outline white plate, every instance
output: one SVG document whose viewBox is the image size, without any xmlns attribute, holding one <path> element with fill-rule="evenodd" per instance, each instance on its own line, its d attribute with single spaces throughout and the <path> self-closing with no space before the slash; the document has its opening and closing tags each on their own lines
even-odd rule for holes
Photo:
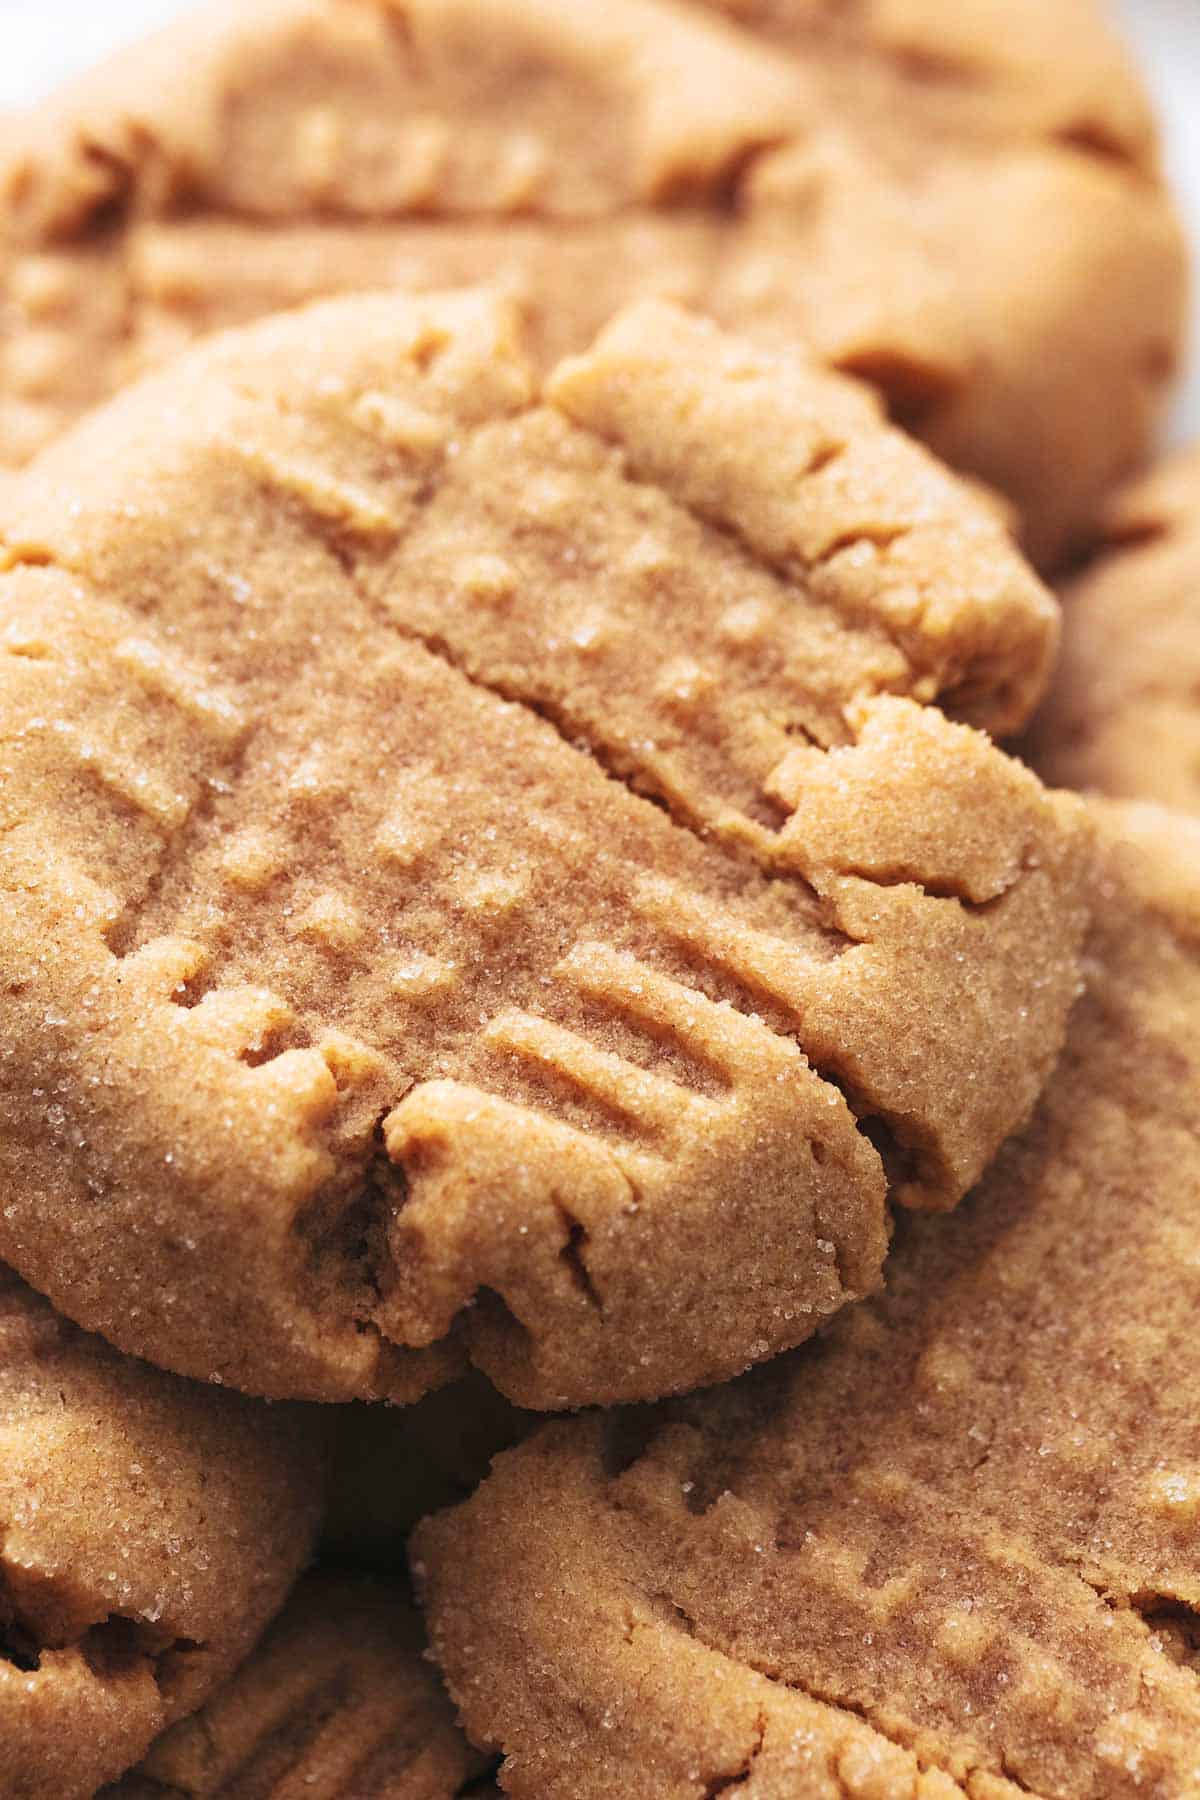
<svg viewBox="0 0 1200 1800">
<path fill-rule="evenodd" d="M 1120 0 L 1117 9 L 1140 54 L 1163 117 L 1170 174 L 1190 229 L 1193 246 L 1200 246 L 1200 0 Z M 1200 342 L 1200 278 L 1193 291 L 1193 359 L 1189 377 L 1174 418 L 1174 435 L 1179 441 L 1200 437 Z"/>
<path fill-rule="evenodd" d="M 0 108 L 23 103 L 92 61 L 107 50 L 186 9 L 184 0 L 109 0 L 104 6 L 85 0 L 0 0 Z M 1193 243 L 1200 244 L 1200 0 L 1111 0 L 1140 51 L 1164 117 L 1172 177 L 1192 228 Z M 1174 420 L 1176 438 L 1200 437 L 1200 366 L 1194 366 Z M 1200 344 L 1200 288 L 1197 284 L 1194 337 Z"/>
</svg>

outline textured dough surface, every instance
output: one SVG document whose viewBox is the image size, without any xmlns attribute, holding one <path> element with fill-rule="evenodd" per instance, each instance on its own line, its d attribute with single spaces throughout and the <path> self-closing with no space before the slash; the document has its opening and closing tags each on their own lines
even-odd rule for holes
<svg viewBox="0 0 1200 1800">
<path fill-rule="evenodd" d="M 402 1588 L 366 1578 L 324 1571 L 304 1578 L 280 1618 L 241 1668 L 199 1713 L 177 1725 L 156 1744 L 139 1769 L 105 1793 L 104 1800 L 303 1800 L 450 1800 L 496 1792 L 477 1779 L 487 1760 L 472 1749 L 456 1726 L 449 1702 L 424 1654 L 421 1624 Z"/>
<path fill-rule="evenodd" d="M 473 1500 L 421 1527 L 413 1542 L 435 1646 L 470 1734 L 510 1753 L 500 1780 L 520 1800 L 636 1793 L 640 1800 L 696 1800 L 729 1792 L 753 1800 L 1177 1800 L 1200 1791 L 1200 1505 L 1195 1318 L 1200 1296 L 1200 825 L 1150 807 L 1108 815 L 1087 990 L 1037 1117 L 952 1219 L 902 1221 L 885 1294 L 845 1313 L 817 1343 L 728 1387 L 663 1407 L 548 1425 L 504 1457 Z"/>
<path fill-rule="evenodd" d="M 0 457 L 17 463 L 120 382 L 199 333 L 341 290 L 495 281 L 529 306 L 543 363 L 582 346 L 620 305 L 647 292 L 676 297 L 775 341 L 808 341 L 832 364 L 868 375 L 943 456 L 1003 490 L 1023 512 L 1033 553 L 1050 561 L 1090 522 L 1102 497 L 1143 455 L 1182 336 L 1183 250 L 1161 183 L 1147 101 L 1094 0 L 817 0 L 809 4 L 623 0 L 217 0 L 9 126 L 0 143 L 0 202 L 7 323 L 0 339 Z"/>
<path fill-rule="evenodd" d="M 1094 561 L 1064 589 L 1064 631 L 1061 657 L 1048 696 L 1027 740 L 1028 753 L 1049 780 L 1119 798 L 1151 801 L 1200 814 L 1200 447 L 1174 457 L 1120 495 L 1110 510 Z"/>
<path fill-rule="evenodd" d="M 303 1410 L 263 1406 L 174 1378 L 127 1359 L 67 1323 L 8 1271 L 0 1271 L 0 1787 L 9 1800 L 83 1800 L 138 1759 L 163 1728 L 201 1704 L 247 1653 L 311 1553 L 322 1502 L 323 1436 Z"/>
<path fill-rule="evenodd" d="M 411 1399 L 458 1368 L 463 1347 L 518 1403 L 544 1408 L 654 1395 L 722 1378 L 802 1338 L 880 1278 L 889 1204 L 952 1206 L 1032 1107 L 1058 1049 L 1075 982 L 1089 856 L 1079 808 L 918 697 L 957 696 L 976 717 L 1003 711 L 1053 642 L 1053 607 L 991 513 L 842 378 L 735 340 L 660 303 L 635 308 L 539 391 L 503 302 L 467 296 L 339 300 L 214 341 L 79 427 L 13 485 L 0 587 L 0 942 L 10 979 L 0 997 L 0 1251 L 72 1316 L 162 1365 L 279 1397 Z"/>
</svg>

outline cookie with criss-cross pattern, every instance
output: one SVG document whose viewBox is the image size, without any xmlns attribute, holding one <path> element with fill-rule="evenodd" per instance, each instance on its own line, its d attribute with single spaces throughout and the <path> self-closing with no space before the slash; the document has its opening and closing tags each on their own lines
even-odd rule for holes
<svg viewBox="0 0 1200 1800">
<path fill-rule="evenodd" d="M 1111 507 L 1093 562 L 1064 588 L 1064 631 L 1061 657 L 1047 699 L 1029 736 L 1028 749 L 1037 766 L 1053 781 L 1119 798 L 1152 801 L 1200 814 L 1200 449 L 1180 453 L 1119 496 Z"/>
<path fill-rule="evenodd" d="M 982 722 L 1023 714 L 1054 640 L 1054 608 L 988 508 L 882 419 L 866 392 L 799 359 L 751 347 L 660 303 L 633 308 L 589 352 L 538 384 L 505 303 L 473 295 L 339 300 L 214 341 L 92 417 L 13 484 L 0 586 L 0 1173 L 0 1251 L 71 1315 L 163 1365 L 279 1397 L 412 1399 L 472 1357 L 517 1402 L 540 1408 L 651 1396 L 721 1378 L 800 1340 L 879 1281 L 891 1205 L 950 1207 L 1030 1110 L 1056 1055 L 1076 982 L 1090 848 L 1078 807 L 930 704 L 938 696 Z"/>
<path fill-rule="evenodd" d="M 487 1759 L 472 1749 L 456 1726 L 452 1708 L 424 1654 L 421 1624 L 403 1588 L 365 1577 L 323 1571 L 304 1578 L 280 1618 L 248 1660 L 199 1713 L 177 1725 L 156 1744 L 140 1768 L 106 1793 L 105 1800 L 285 1800 L 448 1800 L 496 1793 L 485 1774 Z"/>
<path fill-rule="evenodd" d="M 811 342 L 832 365 L 866 375 L 942 456 L 1004 491 L 1022 512 L 1035 555 L 1054 560 L 1145 450 L 1176 356 L 1183 323 L 1183 249 L 1160 176 L 1147 101 L 1096 0 L 709 0 L 258 0 L 214 0 L 11 125 L 0 153 L 0 260 L 6 300 L 0 339 L 0 458 L 18 462 L 121 381 L 194 336 L 314 297 L 393 284 L 428 289 L 487 279 L 517 293 L 530 310 L 543 363 L 582 346 L 618 306 L 650 293 L 682 299 L 777 342 Z"/>
<path fill-rule="evenodd" d="M 282 1602 L 311 1551 L 322 1502 L 323 1444 L 312 1418 L 299 1409 L 265 1407 L 212 1388 L 197 1387 L 127 1359 L 63 1320 L 7 1270 L 0 1269 L 0 1787 L 9 1800 L 82 1800 L 137 1760 L 163 1728 L 200 1705 L 240 1662 Z"/>
<path fill-rule="evenodd" d="M 1088 988 L 1037 1116 L 952 1219 L 903 1221 L 884 1296 L 847 1311 L 817 1343 L 720 1390 L 660 1407 L 547 1425 L 500 1460 L 474 1499 L 420 1528 L 415 1544 L 433 1639 L 471 1734 L 508 1752 L 501 1785 L 519 1800 L 583 1800 L 635 1792 L 641 1800 L 696 1800 L 729 1790 L 752 1800 L 1018 1800 L 1171 1800 L 1200 1791 L 1200 1479 L 1195 1422 L 1200 1389 L 1194 1322 L 1200 1295 L 1200 825 L 1151 808 L 1107 815 Z"/>
</svg>

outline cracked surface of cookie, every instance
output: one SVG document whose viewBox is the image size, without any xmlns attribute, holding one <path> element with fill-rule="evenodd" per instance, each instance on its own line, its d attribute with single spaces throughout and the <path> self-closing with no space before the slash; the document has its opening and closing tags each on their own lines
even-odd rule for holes
<svg viewBox="0 0 1200 1800">
<path fill-rule="evenodd" d="M 747 1800 L 1018 1800 L 1173 1800 L 1200 1787 L 1200 1574 L 1194 1318 L 1200 1287 L 1195 1225 L 1200 1159 L 1200 825 L 1151 807 L 1105 813 L 1089 986 L 1037 1116 L 952 1219 L 902 1221 L 884 1296 L 847 1311 L 818 1342 L 725 1388 L 659 1407 L 547 1425 L 499 1461 L 474 1499 L 420 1527 L 413 1544 L 434 1642 L 469 1731 L 510 1754 L 500 1781 L 519 1800 L 634 1792 L 646 1800 L 692 1800 L 733 1791 Z"/>
<path fill-rule="evenodd" d="M 1179 454 L 1121 495 L 1111 509 L 1095 560 L 1064 589 L 1064 632 L 1061 658 L 1049 692 L 1025 746 L 1034 762 L 1052 780 L 1120 798 L 1151 801 L 1200 814 L 1200 449 Z"/>
<path fill-rule="evenodd" d="M 283 1800 L 302 1794 L 312 1800 L 453 1800 L 496 1793 L 481 1775 L 488 1762 L 462 1736 L 438 1677 L 424 1656 L 424 1632 L 404 1588 L 375 1579 L 330 1571 L 311 1574 L 300 1583 L 287 1607 L 243 1666 L 197 1715 L 178 1724 L 157 1743 L 139 1769 L 105 1792 L 104 1800 Z"/>
<path fill-rule="evenodd" d="M 5 906 L 0 1250 L 82 1322 L 171 1367 L 287 1398 L 413 1397 L 472 1357 L 517 1402 L 542 1408 L 651 1395 L 722 1377 L 799 1339 L 879 1280 L 889 1205 L 952 1206 L 1031 1107 L 1052 1063 L 1075 988 L 1088 855 L 1080 814 L 974 732 L 907 696 L 962 695 L 976 716 L 1004 713 L 1053 636 L 1046 598 L 991 514 L 915 445 L 884 428 L 858 388 L 653 304 L 635 310 L 539 393 L 504 304 L 470 295 L 336 301 L 213 343 L 80 427 L 17 483 L 0 592 L 0 854 Z M 762 396 L 780 458 L 761 458 Z"/>
<path fill-rule="evenodd" d="M 0 1786 L 11 1800 L 83 1800 L 138 1759 L 161 1731 L 202 1702 L 242 1659 L 282 1602 L 313 1546 L 322 1500 L 323 1444 L 302 1409 L 267 1407 L 171 1377 L 125 1358 L 66 1322 L 8 1271 L 0 1268 L 0 1739 L 5 1754 Z"/>
<path fill-rule="evenodd" d="M 218 0 L 10 126 L 0 156 L 6 322 L 0 340 L 0 456 L 18 463 L 113 387 L 198 334 L 333 292 L 394 284 L 429 289 L 489 279 L 527 304 L 543 364 L 583 345 L 619 306 L 650 291 L 687 301 L 777 341 L 808 341 L 832 364 L 867 375 L 944 457 L 1004 491 L 1022 510 L 1034 554 L 1053 561 L 1144 451 L 1182 336 L 1183 255 L 1177 225 L 1162 187 L 1147 102 L 1093 0 L 871 0 L 744 4 L 739 0 L 266 0 L 253 8 Z"/>
</svg>

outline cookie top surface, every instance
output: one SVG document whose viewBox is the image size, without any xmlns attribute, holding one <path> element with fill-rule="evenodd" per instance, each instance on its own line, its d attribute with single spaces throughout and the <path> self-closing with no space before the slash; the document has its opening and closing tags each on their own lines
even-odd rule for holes
<svg viewBox="0 0 1200 1800">
<path fill-rule="evenodd" d="M 60 1318 L 9 1271 L 0 1269 L 0 1739 L 4 1746 L 3 1790 L 15 1800 L 63 1800 L 86 1795 L 133 1763 L 163 1728 L 201 1702 L 247 1653 L 311 1551 L 322 1497 L 323 1461 L 319 1437 L 298 1409 L 269 1409 L 214 1389 L 195 1386 L 126 1359 Z"/>
<path fill-rule="evenodd" d="M 810 342 L 832 364 L 866 374 L 948 460 L 985 478 L 1019 505 L 1036 555 L 1052 560 L 1144 450 L 1183 330 L 1183 257 L 1178 229 L 1159 180 L 1147 102 L 1093 0 L 894 0 L 688 4 L 673 0 L 267 0 L 251 8 L 223 1 L 201 9 L 8 127 L 0 146 L 0 197 L 8 301 L 0 347 L 0 458 L 19 463 L 87 405 L 194 335 L 339 290 L 496 281 L 529 307 L 543 363 L 583 346 L 616 308 L 648 292 L 678 297 L 774 340 Z"/>
<path fill-rule="evenodd" d="M 422 1626 L 403 1589 L 375 1579 L 321 1571 L 302 1580 L 282 1614 L 247 1661 L 199 1713 L 179 1723 L 156 1744 L 139 1769 L 105 1793 L 104 1800 L 284 1800 L 301 1795 L 316 1800 L 452 1800 L 495 1792 L 476 1782 L 488 1761 L 465 1742 L 436 1673 L 425 1658 Z"/>
<path fill-rule="evenodd" d="M 1195 1206 L 1200 1173 L 1200 826 L 1154 809 L 1135 809 L 1108 822 L 1088 990 L 1037 1118 L 952 1219 L 902 1221 L 885 1296 L 848 1311 L 817 1344 L 731 1385 L 666 1407 L 548 1425 L 504 1457 L 471 1502 L 420 1527 L 414 1547 L 435 1646 L 471 1734 L 510 1753 L 501 1780 L 513 1797 L 699 1796 L 732 1790 L 757 1800 L 799 1795 L 858 1800 L 1166 1799 L 1200 1790 L 1200 1571 L 1194 1315 L 1200 1295 Z"/>
<path fill-rule="evenodd" d="M 879 1279 L 888 1204 L 952 1205 L 1033 1105 L 1057 1050 L 1075 982 L 1088 854 L 1077 808 L 915 695 L 1001 711 L 1054 634 L 1046 597 L 990 514 L 848 383 L 653 303 L 635 309 L 539 392 L 502 302 L 468 296 L 340 300 L 214 343 L 77 429 L 15 485 L 0 592 L 0 864 L 4 880 L 3 1111 L 0 1251 L 75 1317 L 163 1365 L 283 1397 L 415 1396 L 469 1353 L 519 1403 L 543 1407 L 649 1396 L 722 1377 L 800 1338 Z"/>
<path fill-rule="evenodd" d="M 1110 509 L 1102 542 L 1092 563 L 1064 589 L 1065 614 L 1062 653 L 1049 693 L 1029 738 L 1030 755 L 1051 780 L 1121 798 L 1147 800 L 1200 814 L 1200 447 L 1179 455 L 1124 492 Z"/>
</svg>

